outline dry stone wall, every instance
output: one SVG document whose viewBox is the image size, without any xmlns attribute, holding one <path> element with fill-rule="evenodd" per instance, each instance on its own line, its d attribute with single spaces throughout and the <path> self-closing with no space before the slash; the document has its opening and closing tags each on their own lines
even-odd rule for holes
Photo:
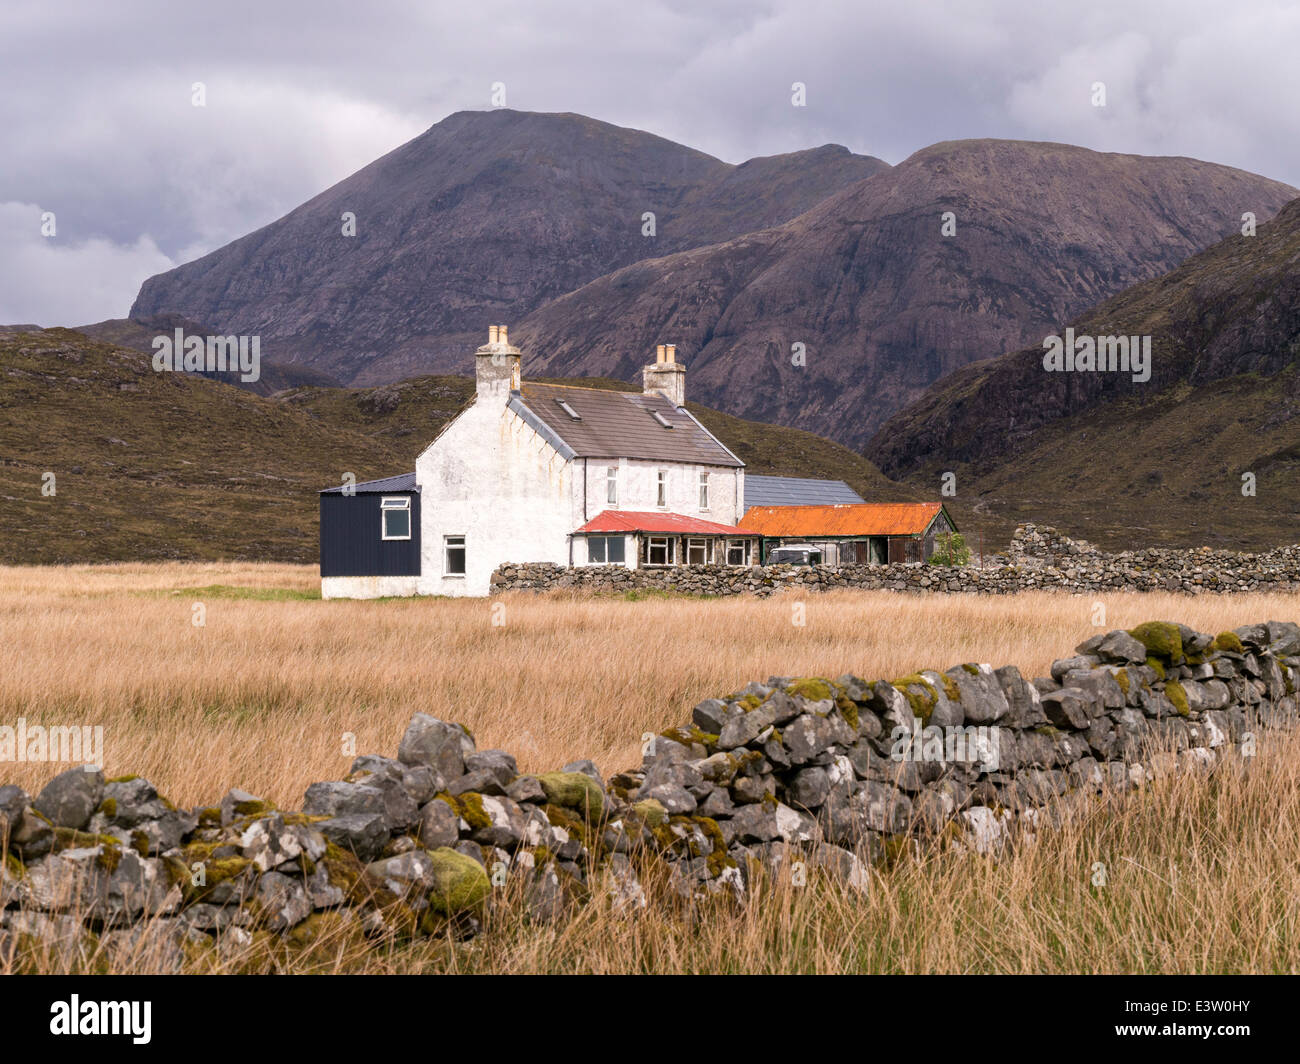
<svg viewBox="0 0 1300 1064">
<path fill-rule="evenodd" d="M 590 761 L 575 761 L 554 772 L 523 774 L 505 750 L 479 750 L 466 728 L 422 714 L 413 717 L 394 756 L 359 756 L 345 779 L 310 785 L 300 811 L 282 811 L 250 793 L 234 789 L 209 808 L 178 809 L 145 780 L 78 768 L 57 775 L 34 799 L 15 786 L 0 786 L 0 957 L 49 945 L 106 956 L 156 940 L 177 969 L 196 952 L 254 945 L 257 937 L 292 946 L 308 946 L 326 929 L 343 925 L 379 938 L 474 932 L 486 906 L 525 905 L 529 920 L 553 922 L 571 905 L 596 898 L 629 916 L 646 905 L 645 876 L 656 870 L 682 897 L 748 898 L 769 877 L 800 862 L 858 890 L 866 887 L 869 863 L 898 846 L 932 842 L 987 852 L 1105 792 L 1138 788 L 1165 772 L 1211 772 L 1224 758 L 1250 755 L 1259 729 L 1294 724 L 1300 707 L 1300 625 L 1273 621 L 1211 636 L 1167 621 L 1095 635 L 1032 682 L 1014 668 L 972 663 L 893 679 L 774 677 L 697 705 L 684 725 L 644 739 L 642 763 L 605 780 Z"/>
<path fill-rule="evenodd" d="M 761 567 L 695 566 L 630 570 L 613 566 L 567 567 L 550 563 L 505 564 L 492 577 L 492 592 L 570 589 L 600 593 L 654 590 L 707 595 L 751 594 L 763 597 L 783 590 L 814 591 L 847 588 L 939 593 L 1011 594 L 1029 590 L 1052 590 L 1083 594 L 1117 591 L 1169 591 L 1191 593 L 1262 592 L 1300 590 L 1300 544 L 1258 554 L 1208 550 L 1151 549 L 1107 555 L 1082 541 L 1072 541 L 1053 529 L 1026 525 L 1017 530 L 1009 549 L 984 566 L 945 567 L 917 563 L 846 567 L 777 565 Z"/>
</svg>

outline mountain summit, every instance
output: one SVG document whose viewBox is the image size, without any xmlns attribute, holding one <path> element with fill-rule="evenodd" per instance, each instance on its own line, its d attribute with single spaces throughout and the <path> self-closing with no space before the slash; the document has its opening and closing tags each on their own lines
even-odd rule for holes
<svg viewBox="0 0 1300 1064">
<path fill-rule="evenodd" d="M 297 363 L 352 384 L 379 384 L 429 372 L 467 372 L 476 340 L 487 321 L 509 321 L 529 360 L 529 374 L 611 376 L 631 381 L 656 343 L 672 340 L 691 366 L 694 395 L 714 407 L 752 419 L 800 426 L 860 448 L 887 419 L 947 372 L 1027 345 L 1105 298 L 1163 273 L 1239 228 L 1245 211 L 1269 220 L 1298 190 L 1246 172 L 1197 160 L 1105 154 L 1059 144 L 981 140 L 944 142 L 919 151 L 896 167 L 831 146 L 732 165 L 666 139 L 573 115 L 501 111 L 457 113 L 269 226 L 143 284 L 132 318 L 177 314 L 229 333 L 259 333 L 266 359 Z M 343 214 L 355 216 L 356 236 L 342 236 Z"/>
<path fill-rule="evenodd" d="M 855 181 L 888 168 L 886 163 L 832 146 L 733 165 L 659 137 L 572 114 L 537 114 L 504 110 L 456 113 L 280 219 L 206 256 L 145 281 L 130 314 L 133 319 L 175 312 L 229 332 L 259 332 L 268 355 L 280 362 L 304 362 L 345 382 L 384 383 L 432 370 L 465 369 L 486 321 L 515 321 L 550 300 L 635 261 L 717 242 L 787 221 Z M 355 216 L 355 237 L 343 236 L 344 213 Z M 654 236 L 643 236 L 647 213 L 653 214 Z"/>
</svg>

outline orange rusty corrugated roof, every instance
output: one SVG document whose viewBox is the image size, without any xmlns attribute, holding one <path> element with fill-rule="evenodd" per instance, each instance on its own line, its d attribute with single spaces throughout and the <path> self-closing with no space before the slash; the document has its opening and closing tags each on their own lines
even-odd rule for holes
<svg viewBox="0 0 1300 1064">
<path fill-rule="evenodd" d="M 793 506 L 763 506 L 750 508 L 741 519 L 740 527 L 771 537 L 800 537 L 870 535 L 910 535 L 923 533 L 943 507 L 936 503 L 875 503 Z"/>
<path fill-rule="evenodd" d="M 642 512 L 605 510 L 575 531 L 581 533 L 638 532 L 677 534 L 752 536 L 758 534 L 745 529 L 669 512 Z"/>
</svg>

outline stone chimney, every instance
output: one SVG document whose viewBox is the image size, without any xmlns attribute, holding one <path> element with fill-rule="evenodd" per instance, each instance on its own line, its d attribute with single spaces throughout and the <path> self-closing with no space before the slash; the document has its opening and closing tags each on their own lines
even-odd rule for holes
<svg viewBox="0 0 1300 1064">
<path fill-rule="evenodd" d="M 678 407 L 685 405 L 685 367 L 676 362 L 675 352 L 676 345 L 657 345 L 655 363 L 643 368 L 643 392 L 648 395 L 661 394 Z"/>
<path fill-rule="evenodd" d="M 511 392 L 519 390 L 521 378 L 521 351 L 508 343 L 507 325 L 490 325 L 488 343 L 477 349 L 475 357 L 477 402 L 489 402 L 504 406 L 509 402 Z"/>
</svg>

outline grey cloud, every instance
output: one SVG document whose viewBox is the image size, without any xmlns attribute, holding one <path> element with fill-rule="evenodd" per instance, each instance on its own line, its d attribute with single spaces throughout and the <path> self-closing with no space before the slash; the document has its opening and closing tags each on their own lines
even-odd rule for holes
<svg viewBox="0 0 1300 1064">
<path fill-rule="evenodd" d="M 6 296 L 3 318 L 71 323 L 87 320 L 83 307 L 102 307 L 104 286 L 133 292 L 155 261 L 186 261 L 272 220 L 454 111 L 487 108 L 492 82 L 505 82 L 508 106 L 523 110 L 572 111 L 658 133 L 731 161 L 834 142 L 895 162 L 937 140 L 988 136 L 1067 141 L 1102 150 L 1195 156 L 1300 184 L 1300 115 L 1285 105 L 1296 96 L 1300 17 L 1286 0 L 1102 2 L 1068 6 L 1018 0 L 914 0 L 904 5 L 798 0 L 700 5 L 668 0 L 624 4 L 538 3 L 231 3 L 194 6 L 126 0 L 110 5 L 88 0 L 0 7 L 0 93 L 6 115 L 0 141 L 0 203 L 35 204 L 60 213 L 59 249 L 8 240 L 0 247 L 0 277 L 14 277 L 31 255 L 86 281 L 72 284 L 45 270 Z M 118 278 L 92 284 L 107 247 L 118 249 Z M 1098 79 L 1107 83 L 1107 107 L 1092 108 L 1088 88 Z M 808 107 L 791 107 L 791 83 L 807 84 Z M 208 107 L 190 107 L 190 85 L 207 85 Z"/>
</svg>

